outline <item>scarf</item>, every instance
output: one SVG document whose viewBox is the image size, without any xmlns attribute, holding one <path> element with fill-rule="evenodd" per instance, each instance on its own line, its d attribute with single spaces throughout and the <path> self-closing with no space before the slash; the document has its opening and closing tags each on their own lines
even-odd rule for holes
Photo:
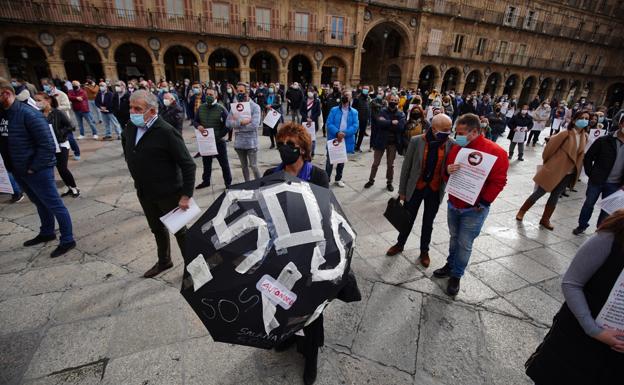
<svg viewBox="0 0 624 385">
<path fill-rule="evenodd" d="M 301 169 L 297 175 L 298 178 L 305 181 L 310 181 L 312 172 L 313 166 L 310 161 L 304 161 L 304 164 Z M 281 163 L 277 166 L 275 170 L 276 172 L 281 171 L 284 169 L 284 165 L 285 164 Z"/>
</svg>

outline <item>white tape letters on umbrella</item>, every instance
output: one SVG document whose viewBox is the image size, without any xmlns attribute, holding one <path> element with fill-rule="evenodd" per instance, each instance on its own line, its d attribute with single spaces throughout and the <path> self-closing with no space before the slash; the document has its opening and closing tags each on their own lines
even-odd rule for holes
<svg viewBox="0 0 624 385">
<path fill-rule="evenodd" d="M 275 316 L 276 310 L 276 305 L 268 298 L 266 293 L 262 292 L 263 320 L 266 334 L 268 335 L 276 328 L 280 325 Z M 289 262 L 282 270 L 276 281 L 289 290 L 291 290 L 295 284 L 302 276 L 293 262 Z"/>
<path fill-rule="evenodd" d="M 331 281 L 341 278 L 346 267 L 346 252 L 345 248 L 346 242 L 343 242 L 339 232 L 339 227 L 342 226 L 347 232 L 351 236 L 353 244 L 355 243 L 355 234 L 344 217 L 338 213 L 332 205 L 331 220 L 331 224 L 334 241 L 339 252 L 340 261 L 333 269 L 319 269 L 320 266 L 326 262 L 326 261 L 317 245 L 314 249 L 311 265 L 312 281 Z"/>
</svg>

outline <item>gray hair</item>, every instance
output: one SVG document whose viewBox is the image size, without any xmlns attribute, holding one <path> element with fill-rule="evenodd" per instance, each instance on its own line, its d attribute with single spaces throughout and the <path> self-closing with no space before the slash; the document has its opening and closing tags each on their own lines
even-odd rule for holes
<svg viewBox="0 0 624 385">
<path fill-rule="evenodd" d="M 245 82 L 241 81 L 239 81 L 236 86 L 236 87 L 243 86 L 244 86 L 246 91 L 250 90 L 249 89 L 249 85 Z"/>
<path fill-rule="evenodd" d="M 146 102 L 149 110 L 153 108 L 158 112 L 159 103 L 157 97 L 152 93 L 145 90 L 137 90 L 131 94 L 129 101 L 132 102 L 141 100 Z"/>
</svg>

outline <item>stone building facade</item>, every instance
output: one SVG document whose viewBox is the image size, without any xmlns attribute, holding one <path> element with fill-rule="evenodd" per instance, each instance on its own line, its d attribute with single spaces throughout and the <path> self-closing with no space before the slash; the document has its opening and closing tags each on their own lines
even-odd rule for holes
<svg viewBox="0 0 624 385">
<path fill-rule="evenodd" d="M 338 79 L 351 87 L 363 83 L 376 85 L 385 84 L 424 89 L 488 92 L 497 95 L 505 93 L 527 101 L 535 96 L 565 98 L 585 96 L 599 103 L 611 103 L 624 97 L 623 50 L 624 2 L 612 0 L 328 0 L 0 0 L 0 76 L 22 77 L 34 82 L 44 76 L 83 80 L 87 76 L 123 80 L 134 77 L 205 80 L 308 82 L 316 85 Z"/>
</svg>

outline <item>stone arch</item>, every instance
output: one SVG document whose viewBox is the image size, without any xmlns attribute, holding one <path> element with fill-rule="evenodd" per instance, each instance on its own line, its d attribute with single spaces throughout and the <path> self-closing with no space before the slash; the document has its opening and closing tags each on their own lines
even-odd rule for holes
<svg viewBox="0 0 624 385">
<path fill-rule="evenodd" d="M 88 42 L 80 39 L 70 39 L 63 44 L 61 50 L 61 56 L 63 60 L 68 80 L 77 80 L 83 83 L 87 77 L 91 77 L 97 82 L 100 78 L 104 78 L 104 73 L 102 63 L 102 56 L 100 52 L 95 46 Z"/>
<path fill-rule="evenodd" d="M 571 101 L 573 103 L 577 102 L 578 97 L 576 96 L 580 95 L 580 91 L 582 87 L 582 83 L 580 80 L 576 79 L 571 79 L 569 86 L 568 92 L 565 96 L 567 101 Z"/>
<path fill-rule="evenodd" d="M 466 80 L 463 92 L 464 94 L 468 94 L 474 91 L 478 91 L 480 87 L 479 86 L 483 80 L 483 76 L 480 70 L 476 69 L 470 72 L 466 77 Z"/>
<path fill-rule="evenodd" d="M 288 83 L 299 82 L 303 86 L 310 84 L 312 82 L 313 62 L 307 55 L 302 54 L 298 54 L 293 56 L 289 59 L 288 66 Z"/>
<path fill-rule="evenodd" d="M 620 81 L 619 82 L 615 82 L 611 84 L 607 87 L 607 90 L 605 104 L 610 107 L 614 105 L 617 102 L 621 106 L 624 99 L 624 82 Z"/>
<path fill-rule="evenodd" d="M 182 47 L 188 50 L 193 55 L 194 59 L 197 63 L 201 63 L 201 59 L 196 51 L 195 47 L 187 41 L 181 40 L 169 40 L 163 41 L 163 39 L 159 39 L 161 40 L 161 47 L 159 51 L 161 55 L 163 61 L 164 61 L 164 57 L 167 52 L 171 49 L 175 47 Z"/>
<path fill-rule="evenodd" d="M 557 100 L 560 101 L 565 97 L 565 92 L 567 88 L 567 80 L 565 79 L 561 79 L 556 82 L 554 92 L 552 98 Z"/>
<path fill-rule="evenodd" d="M 459 83 L 461 72 L 459 68 L 455 67 L 452 67 L 447 69 L 443 77 L 441 89 L 440 91 L 443 92 L 454 90 L 458 93 L 457 87 Z"/>
<path fill-rule="evenodd" d="M 254 82 L 257 81 L 261 81 L 267 83 L 275 82 L 279 81 L 279 61 L 276 55 L 267 50 L 259 50 L 252 55 L 250 59 L 250 81 Z"/>
<path fill-rule="evenodd" d="M 519 75 L 515 74 L 511 74 L 506 78 L 503 90 L 503 95 L 508 95 L 509 99 L 513 99 L 516 95 L 515 94 L 517 91 L 518 85 L 520 85 L 520 80 Z"/>
<path fill-rule="evenodd" d="M 537 95 L 539 96 L 541 101 L 542 101 L 549 97 L 549 90 L 552 89 L 553 83 L 553 79 L 549 77 L 547 77 L 542 80 L 539 86 L 538 92 Z"/>
<path fill-rule="evenodd" d="M 165 67 L 165 78 L 174 81 L 180 81 L 187 78 L 192 82 L 195 81 L 199 81 L 198 56 L 190 49 L 183 45 L 170 45 L 164 52 L 163 59 Z"/>
<path fill-rule="evenodd" d="M 404 40 L 408 43 L 406 48 L 407 52 L 411 52 L 412 48 L 412 35 L 409 31 L 409 27 L 399 20 L 380 19 L 370 23 L 367 30 L 363 34 L 364 38 L 374 29 L 381 25 L 388 24 L 398 32 Z M 360 41 L 362 42 L 360 48 L 364 47 L 365 38 Z"/>
<path fill-rule="evenodd" d="M 530 103 L 534 96 L 532 92 L 536 86 L 538 81 L 537 76 L 531 75 L 526 78 L 522 84 L 522 86 L 519 99 L 518 100 L 519 105 L 526 104 Z"/>
<path fill-rule="evenodd" d="M 321 66 L 321 84 L 332 84 L 332 82 L 337 80 L 341 82 L 341 84 L 345 84 L 347 79 L 348 69 L 347 64 L 345 60 L 337 56 L 330 56 L 324 60 Z"/>
<path fill-rule="evenodd" d="M 119 79 L 127 82 L 129 79 L 142 77 L 145 79 L 154 79 L 154 74 L 152 62 L 152 57 L 149 52 L 141 45 L 131 42 L 128 42 L 117 45 L 114 51 L 114 57 L 116 64 L 118 77 Z"/>
<path fill-rule="evenodd" d="M 412 38 L 408 28 L 399 21 L 393 20 L 382 19 L 371 24 L 365 33 L 361 44 L 361 55 L 360 78 L 362 83 L 381 85 L 388 78 L 390 66 L 398 66 L 401 73 L 408 73 L 410 62 L 408 57 L 412 51 Z"/>
<path fill-rule="evenodd" d="M 6 38 L 3 45 L 3 55 L 6 60 L 10 76 L 16 78 L 25 80 L 33 84 L 39 84 L 40 79 L 46 77 L 50 77 L 50 71 L 47 60 L 47 55 L 44 49 L 35 41 L 31 39 L 23 37 L 16 36 L 14 37 Z"/>
<path fill-rule="evenodd" d="M 501 96 L 499 95 L 495 95 L 502 81 L 502 75 L 498 72 L 492 72 L 488 77 L 486 80 L 483 92 L 492 96 Z"/>
<path fill-rule="evenodd" d="M 440 77 L 440 73 L 437 67 L 433 65 L 427 65 L 423 67 L 419 74 L 418 87 L 423 94 L 426 91 L 430 92 L 438 82 Z"/>
<path fill-rule="evenodd" d="M 235 84 L 240 80 L 240 61 L 237 55 L 231 50 L 227 48 L 220 48 L 211 52 L 210 56 L 208 57 L 209 73 L 210 79 L 216 82 L 226 80 L 230 83 Z"/>
</svg>

